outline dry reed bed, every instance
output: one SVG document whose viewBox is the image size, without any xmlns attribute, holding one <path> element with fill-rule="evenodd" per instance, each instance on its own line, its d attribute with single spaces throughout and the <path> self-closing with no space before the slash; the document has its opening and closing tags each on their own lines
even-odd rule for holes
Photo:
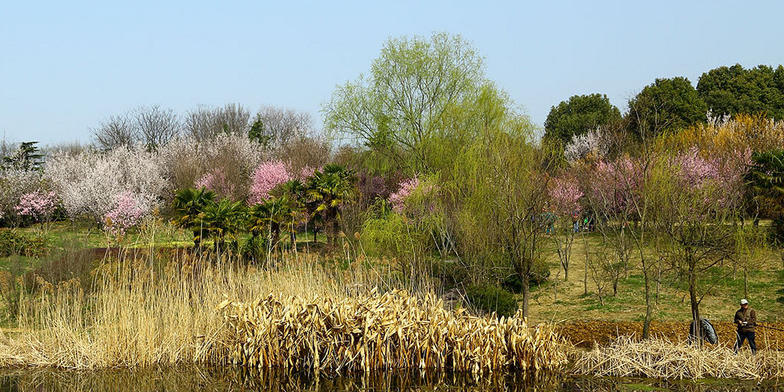
<svg viewBox="0 0 784 392">
<path fill-rule="evenodd" d="M 548 326 L 530 327 L 520 313 L 510 318 L 480 317 L 469 315 L 464 310 L 451 311 L 444 308 L 442 301 L 431 295 L 419 299 L 397 290 L 382 294 L 373 293 L 355 298 L 319 298 L 309 302 L 298 297 L 280 298 L 272 295 L 251 303 L 225 301 L 220 306 L 231 329 L 231 339 L 223 350 L 232 363 L 261 368 L 323 369 L 333 371 L 366 371 L 382 369 L 448 369 L 482 374 L 509 369 L 532 371 L 543 370 L 558 370 L 567 364 L 568 345 Z"/>
<path fill-rule="evenodd" d="M 556 331 L 570 342 L 578 347 L 591 348 L 596 344 L 603 345 L 609 344 L 622 336 L 627 336 L 635 340 L 641 340 L 643 322 L 620 322 L 592 320 L 590 321 L 573 321 L 556 325 Z M 656 338 L 674 340 L 686 340 L 690 323 L 686 321 L 652 321 L 651 326 L 651 337 Z M 756 330 L 756 340 L 758 348 L 767 349 L 784 350 L 784 332 L 769 328 L 759 327 Z M 719 338 L 719 345 L 726 347 L 732 347 L 736 339 L 736 326 L 729 321 L 712 321 Z M 784 322 L 762 322 L 761 324 L 784 330 Z"/>
<path fill-rule="evenodd" d="M 360 281 L 363 277 L 347 277 L 341 282 L 313 266 L 312 260 L 292 261 L 275 272 L 248 267 L 195 262 L 187 259 L 172 260 L 163 265 L 156 265 L 145 254 L 140 258 L 130 255 L 120 260 L 106 260 L 95 274 L 96 291 L 88 294 L 75 279 L 54 285 L 39 281 L 40 290 L 34 297 L 24 298 L 17 332 L 10 334 L 0 333 L 0 366 L 28 366 L 79 369 L 138 367 L 221 362 L 221 358 L 211 357 L 213 346 L 219 345 L 225 329 L 224 317 L 214 308 L 228 296 L 250 301 L 272 291 L 291 295 L 299 293 L 327 296 L 341 295 L 337 284 Z"/>
<path fill-rule="evenodd" d="M 784 377 L 784 352 L 773 350 L 761 350 L 755 356 L 744 350 L 737 356 L 732 349 L 720 346 L 700 348 L 696 345 L 690 346 L 684 343 L 673 343 L 659 338 L 646 341 L 635 341 L 628 337 L 621 337 L 607 346 L 598 347 L 580 356 L 574 364 L 573 373 L 583 375 L 622 377 L 637 377 L 671 379 L 721 378 L 728 379 L 757 380 L 779 378 Z"/>
</svg>

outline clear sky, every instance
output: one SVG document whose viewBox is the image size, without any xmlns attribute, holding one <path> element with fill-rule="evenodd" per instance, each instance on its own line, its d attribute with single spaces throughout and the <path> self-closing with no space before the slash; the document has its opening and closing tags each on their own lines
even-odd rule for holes
<svg viewBox="0 0 784 392">
<path fill-rule="evenodd" d="M 459 34 L 473 43 L 486 62 L 488 78 L 498 83 L 541 127 L 551 107 L 575 94 L 604 93 L 623 111 L 627 100 L 657 77 L 687 76 L 695 86 L 700 74 L 718 66 L 739 63 L 745 67 L 784 64 L 784 1 L 425 1 L 216 1 L 6 0 L 0 8 L 0 132 L 9 141 L 39 140 L 44 144 L 74 141 L 90 142 L 90 130 L 107 117 L 143 105 L 157 104 L 181 114 L 200 105 L 219 106 L 228 103 L 241 103 L 253 111 L 266 104 L 310 112 L 321 126 L 321 104 L 329 99 L 336 85 L 368 72 L 386 38 L 407 35 L 427 36 L 442 31 Z"/>
</svg>

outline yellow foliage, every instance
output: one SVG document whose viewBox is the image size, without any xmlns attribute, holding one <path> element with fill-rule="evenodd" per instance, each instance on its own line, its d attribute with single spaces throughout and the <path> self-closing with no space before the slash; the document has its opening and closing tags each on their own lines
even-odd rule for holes
<svg viewBox="0 0 784 392">
<path fill-rule="evenodd" d="M 734 155 L 749 150 L 753 152 L 761 152 L 784 147 L 784 121 L 775 121 L 762 115 L 747 115 L 741 114 L 725 122 L 713 122 L 705 124 L 698 124 L 679 132 L 664 135 L 657 140 L 657 146 L 659 150 L 683 152 L 695 147 L 704 154 Z"/>
</svg>

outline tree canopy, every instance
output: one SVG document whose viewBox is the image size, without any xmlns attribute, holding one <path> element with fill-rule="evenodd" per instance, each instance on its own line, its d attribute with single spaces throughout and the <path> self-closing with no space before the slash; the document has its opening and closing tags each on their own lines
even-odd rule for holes
<svg viewBox="0 0 784 392">
<path fill-rule="evenodd" d="M 325 124 L 328 131 L 345 136 L 349 141 L 360 144 L 387 157 L 399 166 L 413 172 L 431 170 L 433 165 L 428 152 L 434 139 L 460 139 L 460 133 L 476 129 L 450 126 L 456 122 L 451 118 L 456 112 L 465 113 L 465 106 L 482 102 L 482 93 L 494 92 L 496 98 L 504 95 L 499 90 L 487 87 L 482 59 L 471 44 L 460 36 L 441 33 L 432 35 L 429 39 L 418 37 L 391 38 L 384 45 L 378 58 L 373 62 L 369 76 L 361 76 L 356 80 L 337 87 L 330 102 L 325 105 Z"/>
<path fill-rule="evenodd" d="M 760 65 L 751 69 L 744 69 L 741 65 L 737 64 L 730 67 L 720 67 L 702 74 L 696 89 L 715 115 L 730 114 L 728 115 L 765 113 L 770 117 L 778 119 L 784 118 L 784 67 L 780 65 L 774 70 L 771 66 Z"/>
<path fill-rule="evenodd" d="M 558 139 L 565 144 L 570 142 L 574 136 L 581 135 L 596 128 L 621 120 L 621 114 L 618 108 L 611 104 L 606 95 L 600 94 L 591 94 L 589 95 L 575 95 L 551 108 L 544 125 L 545 129 L 545 138 L 553 140 Z"/>
<path fill-rule="evenodd" d="M 649 138 L 657 135 L 665 131 L 678 130 L 705 120 L 707 111 L 707 106 L 689 80 L 683 76 L 674 78 L 656 79 L 654 83 L 647 86 L 639 93 L 629 101 L 629 111 L 627 115 L 629 130 L 638 137 Z"/>
</svg>

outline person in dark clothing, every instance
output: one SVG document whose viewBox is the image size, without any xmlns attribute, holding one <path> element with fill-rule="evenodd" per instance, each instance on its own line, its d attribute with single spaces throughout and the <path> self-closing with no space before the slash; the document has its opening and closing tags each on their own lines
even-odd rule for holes
<svg viewBox="0 0 784 392">
<path fill-rule="evenodd" d="M 738 336 L 734 348 L 736 354 L 741 347 L 742 347 L 744 340 L 748 339 L 752 354 L 756 354 L 755 334 L 756 318 L 756 312 L 749 305 L 747 299 L 740 299 L 740 309 L 735 313 L 734 322 L 737 326 L 738 330 L 737 334 Z"/>
</svg>

